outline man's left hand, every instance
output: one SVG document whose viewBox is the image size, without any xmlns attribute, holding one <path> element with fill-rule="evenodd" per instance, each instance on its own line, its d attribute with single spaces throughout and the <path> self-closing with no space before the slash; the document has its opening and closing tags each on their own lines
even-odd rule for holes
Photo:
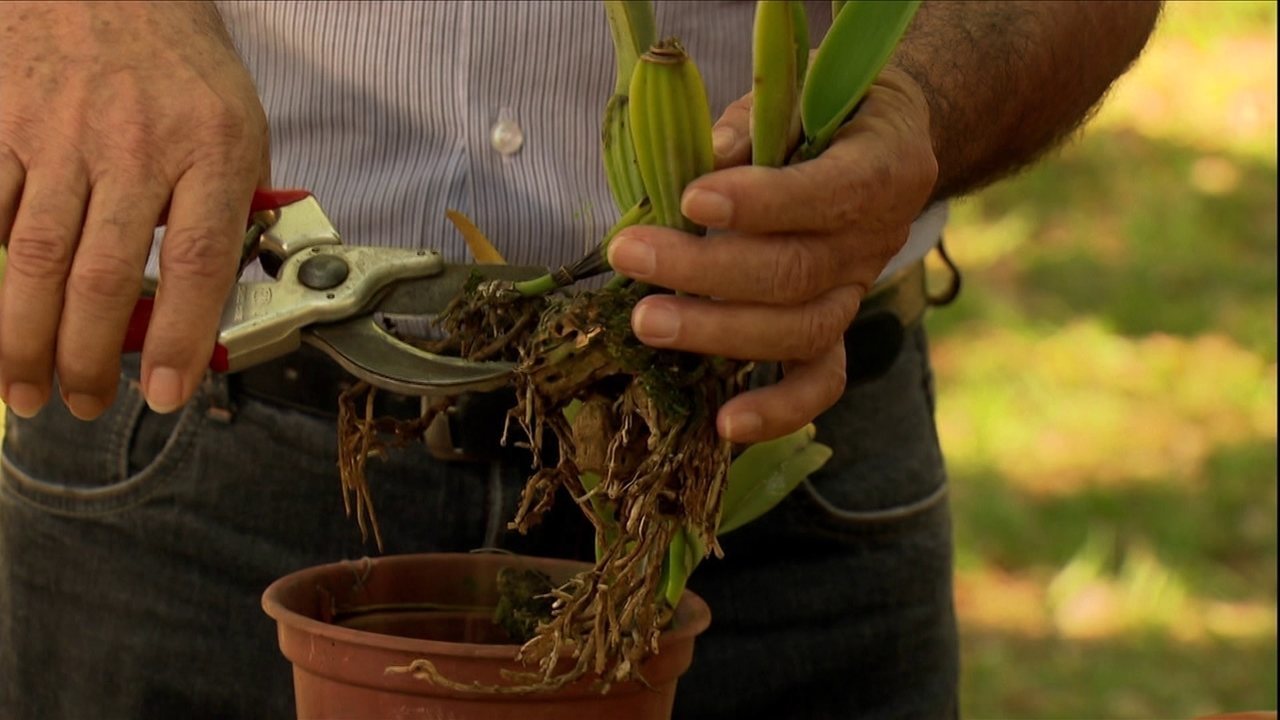
<svg viewBox="0 0 1280 720">
<path fill-rule="evenodd" d="M 621 232 L 610 245 L 609 259 L 617 273 L 689 295 L 650 295 L 637 304 L 631 319 L 636 336 L 648 345 L 749 360 L 782 362 L 784 376 L 777 384 L 743 393 L 723 405 L 716 420 L 719 434 L 732 442 L 747 443 L 777 438 L 804 426 L 837 401 L 846 387 L 843 335 L 881 271 L 905 243 L 912 223 L 929 200 L 938 172 L 930 138 L 928 105 L 918 85 L 906 73 L 890 68 L 881 75 L 850 122 L 838 134 L 829 149 L 814 160 L 780 168 L 741 166 L 750 160 L 750 95 L 731 104 L 713 129 L 719 169 L 692 182 L 683 194 L 682 211 L 690 219 L 716 232 L 709 239 L 655 226 L 637 226 Z"/>
</svg>

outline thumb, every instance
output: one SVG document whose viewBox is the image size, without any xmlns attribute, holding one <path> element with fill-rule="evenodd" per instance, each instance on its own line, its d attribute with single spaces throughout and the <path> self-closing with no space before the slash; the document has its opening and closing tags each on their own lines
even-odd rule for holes
<svg viewBox="0 0 1280 720">
<path fill-rule="evenodd" d="M 750 124 L 750 116 L 753 96 L 749 93 L 729 105 L 714 125 L 712 131 L 712 139 L 717 169 L 747 164 L 751 161 Z"/>
</svg>

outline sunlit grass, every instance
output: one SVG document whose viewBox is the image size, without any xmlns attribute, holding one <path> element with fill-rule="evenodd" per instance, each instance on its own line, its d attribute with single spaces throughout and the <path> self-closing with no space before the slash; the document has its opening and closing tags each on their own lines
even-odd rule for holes
<svg viewBox="0 0 1280 720">
<path fill-rule="evenodd" d="M 1274 3 L 1170 3 L 1152 46 L 1077 140 L 1026 174 L 956 204 L 946 242 L 965 273 L 965 291 L 956 305 L 930 316 L 939 391 L 938 422 L 952 477 L 957 539 L 957 604 L 963 628 L 963 714 L 976 718 L 1184 718 L 1221 711 L 1276 707 L 1276 58 Z"/>
<path fill-rule="evenodd" d="M 1140 635 L 1156 633 L 1172 641 L 1190 646 L 1235 641 L 1262 642 L 1274 637 L 1277 628 L 1274 607 L 1261 601 L 1216 599 L 1196 594 L 1189 580 L 1170 567 L 1149 546 L 1141 545 L 1122 553 L 1113 532 L 1091 531 L 1075 554 L 1056 572 L 1008 572 L 987 564 L 961 570 L 957 576 L 957 602 L 969 632 L 1006 633 L 1028 639 L 1045 639 L 1105 641 L 1118 635 Z"/>
<path fill-rule="evenodd" d="M 1208 152 L 1240 153 L 1262 160 L 1274 159 L 1276 147 L 1276 3 L 1239 1 L 1169 2 L 1156 40 L 1132 72 L 1120 80 L 1107 104 L 1097 114 L 1092 129 L 1131 128 L 1150 138 L 1178 141 Z"/>
<path fill-rule="evenodd" d="M 1139 482 L 1213 482 L 1204 476 L 1208 461 L 1221 447 L 1276 439 L 1276 365 L 1219 334 L 1205 334 L 1186 339 L 1158 333 L 1132 340 L 1109 331 L 1094 319 L 1085 319 L 1045 332 L 992 328 L 940 346 L 935 354 L 937 371 L 952 382 L 937 418 L 954 470 L 995 470 L 1021 492 L 1053 494 L 1076 492 L 1081 486 Z"/>
</svg>

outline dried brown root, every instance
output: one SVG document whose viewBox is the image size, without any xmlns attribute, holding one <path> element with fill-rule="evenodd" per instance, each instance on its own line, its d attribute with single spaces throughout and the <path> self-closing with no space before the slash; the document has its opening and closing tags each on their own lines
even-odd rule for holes
<svg viewBox="0 0 1280 720">
<path fill-rule="evenodd" d="M 512 684 L 502 685 L 485 684 L 477 682 L 469 683 L 457 681 L 441 673 L 432 662 L 426 659 L 415 659 L 407 666 L 390 666 L 385 669 L 384 674 L 410 674 L 417 679 L 427 681 L 434 685 L 455 691 L 499 695 L 514 695 L 553 691 L 565 686 L 574 680 L 566 677 L 553 686 L 548 686 L 538 682 L 523 681 L 524 674 L 512 673 L 502 673 L 514 682 Z"/>
<path fill-rule="evenodd" d="M 633 288 L 563 297 L 497 298 L 478 285 L 453 303 L 442 319 L 446 337 L 431 348 L 438 352 L 451 350 L 473 358 L 499 357 L 517 362 L 515 381 L 517 404 L 509 416 L 537 451 L 554 437 L 560 449 L 555 466 L 542 466 L 539 451 L 511 527 L 525 533 L 542 519 L 560 488 L 565 489 L 595 528 L 598 562 L 553 592 L 552 615 L 520 649 L 519 658 L 538 672 L 513 678 L 514 686 L 477 686 L 444 678 L 427 660 L 387 671 L 405 672 L 445 687 L 498 694 L 554 690 L 586 676 L 597 676 L 604 685 L 643 678 L 639 668 L 658 648 L 659 637 L 674 613 L 664 600 L 664 563 L 674 535 L 684 529 L 709 553 L 721 554 L 714 534 L 730 460 L 730 446 L 716 435 L 714 416 L 720 405 L 745 385 L 748 364 L 648 348 L 637 341 L 630 332 L 629 313 L 643 289 Z M 405 437 L 408 433 L 376 425 L 368 396 L 360 414 L 357 391 L 343 397 L 340 455 L 346 496 L 354 499 L 358 519 L 364 511 L 376 534 L 362 462 L 385 451 L 383 436 Z M 585 401 L 580 423 L 570 423 L 564 412 L 573 400 Z M 599 477 L 590 488 L 583 483 L 586 471 Z"/>
<path fill-rule="evenodd" d="M 404 446 L 411 442 L 420 441 L 436 415 L 447 408 L 447 400 L 425 408 L 421 417 L 407 421 L 394 418 L 376 417 L 375 410 L 376 388 L 362 381 L 345 390 L 339 397 L 338 428 L 338 462 L 343 494 L 344 509 L 348 517 L 355 516 L 362 538 L 367 541 L 370 529 L 380 552 L 384 547 L 366 474 L 366 465 L 369 459 L 383 457 L 389 449 Z"/>
<path fill-rule="evenodd" d="M 546 306 L 546 297 L 525 297 L 518 295 L 499 282 L 484 282 L 478 275 L 471 279 L 462 293 L 453 299 L 439 317 L 438 329 L 444 335 L 441 339 L 416 343 L 433 352 L 460 356 L 473 360 L 519 360 L 519 348 L 524 346 L 537 328 L 539 315 Z"/>
<path fill-rule="evenodd" d="M 561 486 L 567 490 L 596 529 L 597 565 L 557 590 L 552 619 L 521 649 L 520 658 L 541 668 L 543 686 L 549 688 L 570 679 L 594 674 L 607 683 L 644 679 L 638 674 L 643 661 L 658 649 L 658 640 L 673 611 L 662 601 L 663 563 L 675 532 L 688 528 L 709 552 L 720 553 L 715 537 L 721 494 L 731 458 L 729 445 L 718 437 L 712 420 L 718 407 L 745 382 L 745 365 L 656 351 L 640 346 L 630 334 L 628 300 L 599 294 L 581 296 L 544 315 L 534 351 L 527 354 L 516 379 L 518 404 L 512 414 L 535 446 L 541 446 L 549 432 L 560 443 L 560 459 L 555 467 L 538 467 L 526 485 L 512 527 L 524 533 L 539 522 Z M 563 410 L 575 398 L 584 402 L 572 424 Z M 581 483 L 584 471 L 599 474 L 600 483 L 590 490 Z M 570 670 L 561 670 L 560 660 L 566 651 L 576 660 Z"/>
</svg>

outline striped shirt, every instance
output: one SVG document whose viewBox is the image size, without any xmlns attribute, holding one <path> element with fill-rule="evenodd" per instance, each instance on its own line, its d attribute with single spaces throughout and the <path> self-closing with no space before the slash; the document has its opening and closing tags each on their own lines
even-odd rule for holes
<svg viewBox="0 0 1280 720">
<path fill-rule="evenodd" d="M 606 183 L 599 140 L 601 115 L 614 83 L 613 51 L 602 2 L 252 2 L 219 2 L 226 26 L 258 88 L 270 124 L 274 186 L 312 189 L 348 244 L 438 248 L 453 262 L 468 259 L 466 245 L 445 218 L 446 208 L 468 214 L 511 263 L 555 266 L 575 259 L 597 243 L 618 216 Z M 657 2 L 659 35 L 680 37 L 704 76 L 714 117 L 750 88 L 753 2 Z M 945 206 L 937 206 L 915 223 L 913 239 L 885 273 L 924 255 L 936 240 L 945 219 Z M 830 18 L 829 2 L 808 3 L 812 38 L 822 37 Z"/>
</svg>

